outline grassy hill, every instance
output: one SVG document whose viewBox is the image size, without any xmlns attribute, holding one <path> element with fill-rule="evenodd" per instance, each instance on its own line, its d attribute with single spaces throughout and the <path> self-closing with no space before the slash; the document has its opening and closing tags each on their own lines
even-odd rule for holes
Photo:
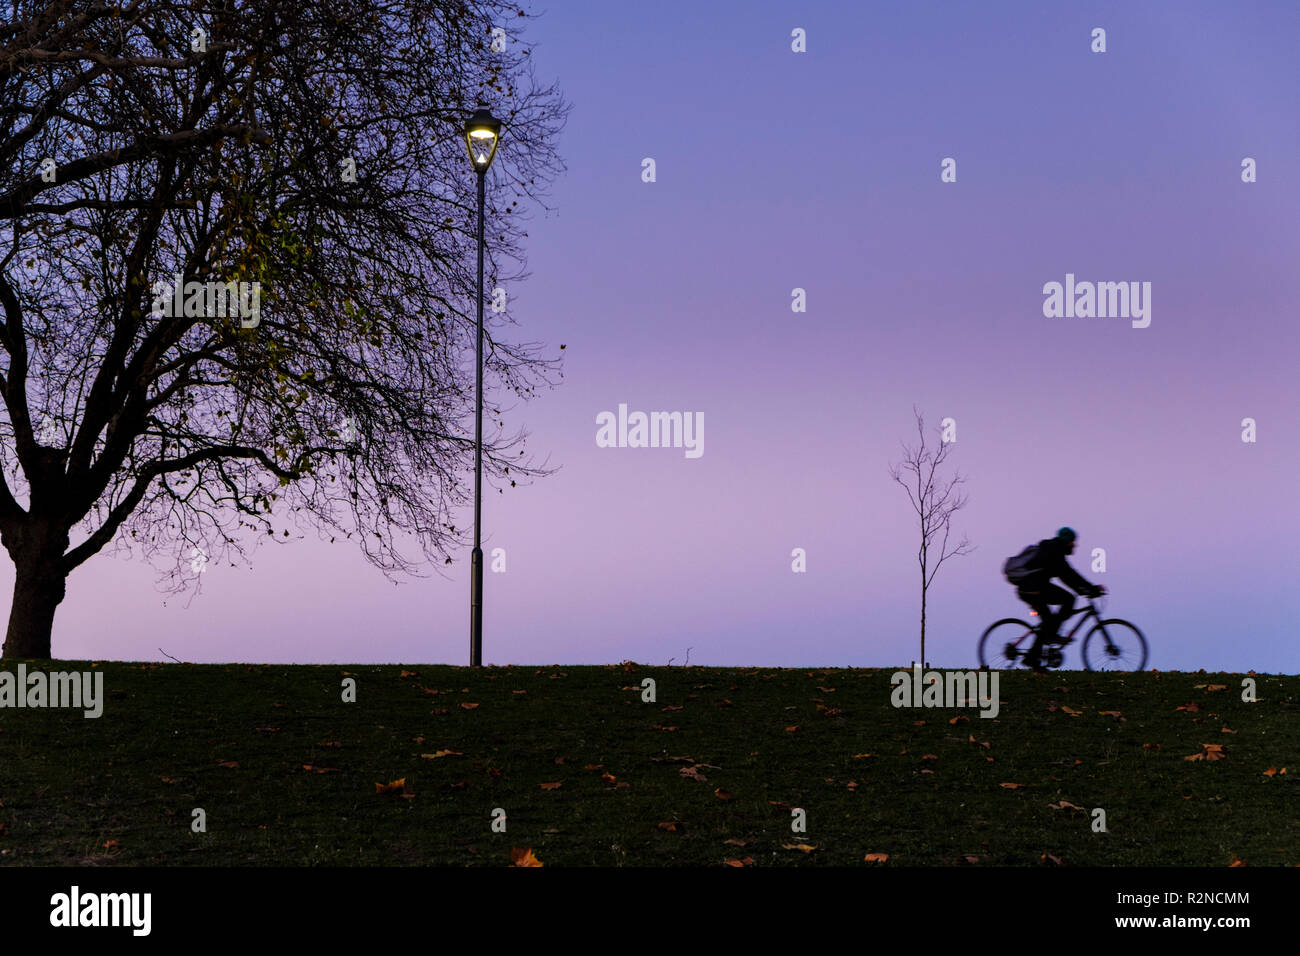
<svg viewBox="0 0 1300 956">
<path fill-rule="evenodd" d="M 107 700 L 99 720 L 68 710 L 0 709 L 0 865 L 510 865 L 512 849 L 530 848 L 543 865 L 863 865 L 866 854 L 887 854 L 885 866 L 1278 865 L 1300 865 L 1300 679 L 1257 675 L 1257 703 L 1241 701 L 1242 675 L 1192 673 L 1001 675 L 998 718 L 984 720 L 975 709 L 906 709 L 891 706 L 891 669 L 664 668 L 632 665 L 487 668 L 476 672 L 451 666 L 270 666 L 100 663 Z M 34 661 L 28 670 L 87 670 L 90 663 Z M 807 833 L 791 832 L 792 807 L 806 810 Z M 207 833 L 191 832 L 194 808 L 204 809 Z M 1107 833 L 1092 831 L 1093 808 L 1104 809 Z M 356 680 L 356 702 L 342 702 L 344 678 Z M 506 833 L 490 829 L 495 808 L 506 811 Z M 642 681 L 656 681 L 656 702 L 642 702 Z"/>
</svg>

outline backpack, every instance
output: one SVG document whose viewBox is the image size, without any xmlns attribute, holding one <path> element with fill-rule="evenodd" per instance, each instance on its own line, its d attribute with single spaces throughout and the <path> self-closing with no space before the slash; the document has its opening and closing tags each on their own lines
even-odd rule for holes
<svg viewBox="0 0 1300 956">
<path fill-rule="evenodd" d="M 1038 571 L 1037 560 L 1039 556 L 1038 545 L 1034 544 L 1027 547 L 1018 555 L 1008 558 L 1004 564 L 1004 575 L 1010 583 L 1018 585 L 1024 582 Z"/>
</svg>

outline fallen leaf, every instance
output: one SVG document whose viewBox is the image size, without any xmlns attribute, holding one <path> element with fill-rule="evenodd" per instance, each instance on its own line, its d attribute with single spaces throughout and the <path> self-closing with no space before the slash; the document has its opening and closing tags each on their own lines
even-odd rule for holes
<svg viewBox="0 0 1300 956">
<path fill-rule="evenodd" d="M 979 741 L 974 738 L 973 735 L 969 735 L 968 741 L 969 743 L 989 749 L 991 745 L 986 741 Z"/>
<path fill-rule="evenodd" d="M 1049 861 L 1058 866 L 1063 865 L 1062 859 L 1051 854 L 1045 853 L 1040 856 L 1040 862 L 1045 862 Z"/>
<path fill-rule="evenodd" d="M 1277 774 L 1276 768 L 1270 767 L 1263 771 L 1264 776 L 1272 777 Z"/>
<path fill-rule="evenodd" d="M 969 723 L 969 718 L 964 715 L 959 715 L 955 717 L 950 719 L 949 723 L 954 725 L 960 723 Z"/>
<path fill-rule="evenodd" d="M 1143 745 L 1143 748 L 1146 750 L 1161 751 L 1161 745 L 1157 743 L 1148 743 Z"/>
<path fill-rule="evenodd" d="M 544 782 L 540 784 L 540 788 L 544 790 L 554 790 L 559 789 L 562 785 L 564 781 L 556 781 L 554 782 Z"/>
<path fill-rule="evenodd" d="M 788 732 L 797 732 L 799 729 L 799 725 L 786 726 L 785 731 Z"/>
<path fill-rule="evenodd" d="M 219 766 L 232 769 L 235 769 L 239 767 L 238 761 L 223 761 L 218 764 Z"/>
<path fill-rule="evenodd" d="M 341 743 L 337 741 L 324 741 L 316 743 L 316 746 L 324 748 L 338 749 L 342 747 Z M 419 738 L 416 742 L 423 742 L 423 738 Z"/>
<path fill-rule="evenodd" d="M 657 724 L 651 725 L 651 729 L 663 731 L 670 732 L 678 730 L 678 726 L 665 726 Z"/>
<path fill-rule="evenodd" d="M 738 838 L 730 838 L 722 842 L 727 845 L 731 845 L 739 847 L 743 847 L 749 844 L 750 841 Z"/>
<path fill-rule="evenodd" d="M 683 767 L 679 769 L 679 773 L 682 777 L 702 782 L 707 780 L 707 777 L 700 773 L 693 767 Z"/>
<path fill-rule="evenodd" d="M 313 773 L 322 774 L 332 772 L 342 772 L 337 768 L 319 767 L 311 765 L 302 765 L 303 769 Z"/>
<path fill-rule="evenodd" d="M 107 849 L 119 846 L 119 842 L 115 840 L 107 840 L 102 846 Z"/>
<path fill-rule="evenodd" d="M 387 794 L 403 796 L 407 794 L 408 790 L 405 778 L 401 778 L 387 784 L 375 783 L 377 795 Z"/>
<path fill-rule="evenodd" d="M 1221 733 L 1234 734 L 1239 733 L 1235 730 L 1230 729 L 1226 727 L 1221 727 Z"/>
<path fill-rule="evenodd" d="M 405 670 L 401 670 L 399 676 L 403 678 L 417 676 L 417 672 L 413 671 Z"/>
<path fill-rule="evenodd" d="M 742 860 L 734 859 L 729 859 L 725 860 L 726 865 L 734 867 L 743 867 L 752 865 L 754 861 L 750 857 L 746 857 Z"/>
<path fill-rule="evenodd" d="M 678 830 L 677 822 L 661 822 L 656 825 L 658 829 L 668 832 L 677 832 Z"/>
<path fill-rule="evenodd" d="M 1212 692 L 1219 691 L 1227 689 L 1227 684 L 1211 684 L 1206 687 L 1207 692 Z"/>
<path fill-rule="evenodd" d="M 1008 789 L 1017 789 L 1022 787 L 1023 785 L 1016 783 L 1001 783 L 1000 787 Z"/>
<path fill-rule="evenodd" d="M 1247 865 L 1243 860 L 1234 857 L 1233 861 L 1229 865 L 1229 867 L 1243 867 Z"/>
<path fill-rule="evenodd" d="M 421 758 L 426 759 L 437 759 L 449 756 L 459 756 L 463 753 L 449 749 L 443 749 L 432 753 L 424 753 L 420 754 Z"/>
<path fill-rule="evenodd" d="M 680 705 L 669 705 L 660 709 L 665 712 L 676 711 L 680 711 L 684 709 L 684 707 Z"/>
<path fill-rule="evenodd" d="M 513 847 L 510 853 L 511 865 L 518 867 L 543 867 L 542 863 L 533 853 L 531 848 L 518 849 Z"/>
<path fill-rule="evenodd" d="M 924 760 L 936 760 L 938 759 L 937 755 L 931 754 L 924 754 L 921 759 Z"/>
<path fill-rule="evenodd" d="M 874 853 L 867 853 L 864 858 L 864 862 L 885 862 L 889 859 L 889 855 L 884 853 Z"/>
<path fill-rule="evenodd" d="M 1059 803 L 1047 805 L 1051 809 L 1057 810 L 1066 809 L 1083 810 L 1084 808 L 1080 807 L 1062 799 Z"/>
<path fill-rule="evenodd" d="M 1064 712 L 1071 716 L 1080 716 L 1083 712 L 1072 708 L 1063 704 L 1060 709 Z"/>
<path fill-rule="evenodd" d="M 1120 720 L 1124 720 L 1121 711 L 1100 711 L 1099 713 L 1102 715 L 1112 716 Z"/>
<path fill-rule="evenodd" d="M 852 755 L 852 759 L 861 759 L 871 757 L 874 755 L 870 753 L 862 753 L 858 754 Z"/>
<path fill-rule="evenodd" d="M 733 794 L 720 788 L 714 790 L 714 795 L 718 798 L 725 801 L 731 800 L 735 794 Z"/>
<path fill-rule="evenodd" d="M 803 844 L 782 844 L 782 848 L 789 850 L 793 850 L 802 852 L 806 854 L 813 852 L 817 847 L 813 845 Z"/>
<path fill-rule="evenodd" d="M 460 706 L 462 709 L 471 710 L 475 709 L 479 707 L 479 703 L 467 702 L 461 702 Z"/>
<path fill-rule="evenodd" d="M 1200 710 L 1199 706 L 1194 702 L 1176 707 L 1176 711 L 1181 711 L 1196 712 Z"/>
</svg>

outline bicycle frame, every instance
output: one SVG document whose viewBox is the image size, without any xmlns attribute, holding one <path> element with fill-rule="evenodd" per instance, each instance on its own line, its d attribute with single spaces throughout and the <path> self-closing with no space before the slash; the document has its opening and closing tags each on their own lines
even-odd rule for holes
<svg viewBox="0 0 1300 956">
<path fill-rule="evenodd" d="M 1065 637 L 1072 641 L 1075 635 L 1090 618 L 1094 617 L 1100 622 L 1100 614 L 1093 599 L 1089 598 L 1086 605 L 1075 609 L 1060 623 L 1063 624 L 1072 617 L 1079 616 L 1078 620 Z M 1041 617 L 1037 623 L 1031 626 L 1030 633 L 1036 635 L 1041 630 L 1042 622 Z M 1014 646 L 1018 646 L 1031 634 L 1027 633 L 1013 643 Z M 1109 636 L 1106 640 L 1109 644 Z"/>
</svg>

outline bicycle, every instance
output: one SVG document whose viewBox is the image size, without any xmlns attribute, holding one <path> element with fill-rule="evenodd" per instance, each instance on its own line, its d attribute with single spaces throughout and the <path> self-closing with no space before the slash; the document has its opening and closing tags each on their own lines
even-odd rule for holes
<svg viewBox="0 0 1300 956">
<path fill-rule="evenodd" d="M 1142 671 L 1147 660 L 1147 644 L 1140 630 L 1130 622 L 1119 619 L 1102 619 L 1101 612 L 1092 598 L 1088 598 L 1086 606 L 1073 610 L 1061 624 L 1075 615 L 1082 615 L 1067 635 L 1058 634 L 1055 642 L 1043 644 L 1040 650 L 1041 664 L 1048 669 L 1060 667 L 1064 659 L 1063 646 L 1073 642 L 1074 636 L 1090 618 L 1095 618 L 1097 622 L 1084 638 L 1082 649 L 1085 668 L 1090 671 Z M 1000 669 L 1024 666 L 1024 659 L 1041 627 L 1041 621 L 1034 626 L 1020 619 L 1007 618 L 995 622 L 981 636 L 978 647 L 980 667 Z"/>
</svg>

